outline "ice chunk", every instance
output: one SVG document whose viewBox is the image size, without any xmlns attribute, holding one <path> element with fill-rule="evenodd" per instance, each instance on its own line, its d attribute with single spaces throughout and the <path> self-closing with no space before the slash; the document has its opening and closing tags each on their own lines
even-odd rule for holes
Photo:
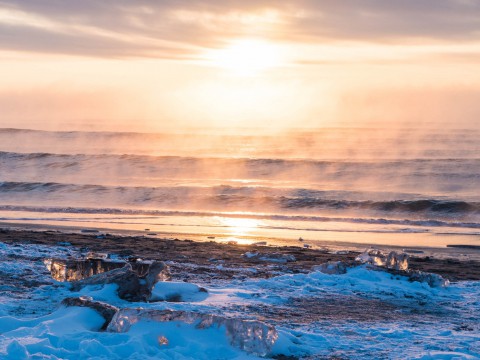
<svg viewBox="0 0 480 360">
<path fill-rule="evenodd" d="M 112 263 L 122 265 L 123 267 L 101 272 L 86 278 L 82 278 L 84 273 L 82 266 L 77 275 L 71 275 L 64 269 L 68 269 L 68 263 L 64 264 L 60 262 L 52 262 L 51 268 L 52 274 L 60 273 L 60 276 L 69 279 L 81 278 L 80 280 L 72 282 L 72 290 L 77 291 L 83 287 L 89 285 L 117 284 L 118 288 L 117 293 L 120 298 L 130 301 L 149 301 L 154 285 L 159 281 L 165 281 L 169 279 L 169 268 L 164 262 L 133 263 L 135 270 L 130 263 Z M 63 269 L 59 270 L 54 268 L 55 264 L 63 265 Z M 111 263 L 104 260 L 98 260 L 104 263 Z M 93 259 L 88 259 L 84 261 L 89 263 Z"/>
<path fill-rule="evenodd" d="M 408 254 L 404 253 L 398 253 L 394 251 L 390 252 L 387 257 L 378 250 L 374 250 L 367 250 L 356 258 L 356 261 L 358 261 L 379 267 L 396 274 L 408 277 L 410 281 L 414 281 L 427 283 L 431 287 L 445 287 L 449 285 L 449 280 L 442 277 L 441 275 L 408 269 Z"/>
<path fill-rule="evenodd" d="M 107 272 L 112 270 L 121 268 L 125 266 L 127 262 L 114 259 L 109 259 L 89 253 L 89 257 L 82 259 L 48 259 L 44 261 L 47 268 L 50 271 L 53 278 L 58 281 L 75 281 L 82 280 L 95 275 Z M 135 259 L 129 262 L 133 271 L 140 277 L 146 276 L 150 272 L 152 264 L 154 264 L 154 261 L 139 261 Z M 166 278 L 161 280 L 166 280 L 169 276 L 167 273 L 162 273 Z"/>
<path fill-rule="evenodd" d="M 386 262 L 386 258 L 384 254 L 380 251 L 375 249 L 368 249 L 363 253 L 358 256 L 357 256 L 355 260 L 358 261 L 362 263 L 366 263 L 377 266 L 385 266 Z"/>
<path fill-rule="evenodd" d="M 71 298 L 66 298 L 60 303 L 63 305 L 69 307 L 75 306 L 80 307 L 87 307 L 92 309 L 98 312 L 105 320 L 105 322 L 102 327 L 103 331 L 107 327 L 110 322 L 115 314 L 119 309 L 116 307 L 109 304 L 103 302 L 95 301 L 90 297 L 83 296 L 77 298 L 69 297 Z"/>
<path fill-rule="evenodd" d="M 387 257 L 386 262 L 386 266 L 387 268 L 397 270 L 404 271 L 408 270 L 408 265 L 409 267 L 408 260 L 409 256 L 405 253 L 398 253 L 394 251 L 391 251 Z"/>
<path fill-rule="evenodd" d="M 412 281 L 424 282 L 426 283 L 431 287 L 446 287 L 450 284 L 449 280 L 442 277 L 441 275 L 419 271 L 410 271 L 409 274 L 409 279 Z"/>
<path fill-rule="evenodd" d="M 387 255 L 383 254 L 380 250 L 370 249 L 357 256 L 355 260 L 364 263 L 396 270 L 405 271 L 408 269 L 408 254 L 404 253 L 399 253 L 392 251 Z"/>
<path fill-rule="evenodd" d="M 58 281 L 78 281 L 92 276 L 98 274 L 110 271 L 125 266 L 125 262 L 111 261 L 99 258 L 89 258 L 87 259 L 48 259 L 44 261 L 47 268 L 51 273 L 52 278 Z"/>
<path fill-rule="evenodd" d="M 326 274 L 345 274 L 347 271 L 347 264 L 341 261 L 329 261 L 329 262 L 318 265 L 313 267 L 314 272 L 315 271 L 319 271 Z"/>
<path fill-rule="evenodd" d="M 170 321 L 182 322 L 188 324 L 194 324 L 197 329 L 205 329 L 214 327 L 219 328 L 225 328 L 226 335 L 232 345 L 254 355 L 261 356 L 267 355 L 278 338 L 278 334 L 276 330 L 273 326 L 258 321 L 244 320 L 194 312 L 165 310 L 145 309 L 140 308 L 136 309 L 125 308 L 117 312 L 107 328 L 107 331 L 114 332 L 127 332 L 133 324 L 141 321 L 172 322 Z M 164 334 L 167 338 L 169 334 Z"/>
</svg>

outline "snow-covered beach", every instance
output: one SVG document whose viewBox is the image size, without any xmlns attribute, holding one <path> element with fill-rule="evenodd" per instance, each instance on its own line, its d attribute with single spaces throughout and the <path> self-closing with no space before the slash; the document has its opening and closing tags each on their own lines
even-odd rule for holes
<svg viewBox="0 0 480 360">
<path fill-rule="evenodd" d="M 278 247 L 193 242 L 168 239 L 149 239 L 141 246 L 139 237 L 121 237 L 74 233 L 13 231 L 4 229 L 1 234 L 0 253 L 0 357 L 8 359 L 83 359 L 144 359 L 254 359 L 260 357 L 283 359 L 361 358 L 410 359 L 449 358 L 472 359 L 480 356 L 478 314 L 480 307 L 480 278 L 478 262 L 471 260 L 437 259 L 418 254 L 410 256 L 409 264 L 412 271 L 441 272 L 444 278 L 452 280 L 448 286 L 415 281 L 399 273 L 387 272 L 367 264 L 355 263 L 358 252 L 294 247 Z M 72 290 L 69 283 L 54 280 L 45 265 L 47 259 L 81 259 L 90 252 L 102 250 L 115 261 L 138 257 L 148 260 L 148 248 L 152 259 L 164 260 L 172 276 L 168 282 L 160 281 L 152 288 L 155 299 L 165 301 L 132 302 L 119 298 L 116 284 L 95 284 Z M 103 302 L 129 314 L 133 311 L 140 317 L 121 331 L 113 326 L 102 331 L 105 320 L 98 312 L 88 307 L 66 306 L 61 304 L 64 299 L 74 297 Z M 348 265 L 344 272 L 328 274 L 317 265 L 338 260 Z M 241 330 L 252 323 L 266 327 L 258 337 L 258 329 L 247 342 Z M 168 316 L 171 321 L 154 321 L 155 316 L 165 318 L 164 310 L 171 310 Z M 235 337 L 228 331 L 232 326 L 236 329 Z M 138 315 L 138 308 L 148 315 Z M 110 251 L 114 243 L 118 251 Z M 210 321 L 206 327 L 205 316 Z"/>
</svg>

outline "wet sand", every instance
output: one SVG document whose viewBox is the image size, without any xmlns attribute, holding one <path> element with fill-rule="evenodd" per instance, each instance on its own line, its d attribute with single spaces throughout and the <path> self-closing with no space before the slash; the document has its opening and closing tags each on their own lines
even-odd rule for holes
<svg viewBox="0 0 480 360">
<path fill-rule="evenodd" d="M 312 267 L 328 261 L 337 261 L 352 262 L 359 253 L 358 251 L 331 251 L 324 249 L 311 249 L 294 246 L 282 246 L 278 247 L 219 243 L 214 241 L 200 242 L 189 240 L 169 239 L 146 236 L 123 236 L 93 233 L 68 233 L 57 231 L 38 231 L 7 229 L 0 229 L 0 242 L 12 244 L 19 243 L 28 243 L 59 246 L 58 245 L 74 246 L 86 252 L 91 251 L 164 261 L 170 262 L 173 278 L 177 280 L 192 281 L 207 283 L 224 279 L 252 277 L 269 277 L 287 273 L 298 273 L 311 271 Z M 452 281 L 471 280 L 480 280 L 480 262 L 475 260 L 464 260 L 452 258 L 437 258 L 420 254 L 415 254 L 410 256 L 410 268 L 416 270 L 437 273 Z M 290 255 L 294 256 L 295 261 L 283 262 L 262 261 L 256 257 L 249 258 L 243 255 L 247 252 L 257 252 L 267 255 L 271 254 Z"/>
</svg>

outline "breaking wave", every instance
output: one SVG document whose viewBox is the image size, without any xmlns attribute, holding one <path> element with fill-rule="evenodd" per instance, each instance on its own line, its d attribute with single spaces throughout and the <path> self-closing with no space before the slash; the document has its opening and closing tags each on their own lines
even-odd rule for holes
<svg viewBox="0 0 480 360">
<path fill-rule="evenodd" d="M 270 210 L 312 210 L 359 211 L 382 212 L 388 214 L 397 213 L 459 215 L 480 214 L 480 202 L 468 202 L 464 201 L 431 199 L 377 201 L 367 200 L 351 200 L 343 198 L 334 198 L 340 195 L 348 195 L 348 192 L 333 192 L 301 189 L 258 187 L 236 187 L 224 185 L 208 187 L 201 186 L 147 187 L 111 186 L 84 184 L 69 184 L 50 182 L 0 182 L 0 195 L 5 199 L 17 199 L 25 198 L 43 200 L 58 200 L 65 199 L 75 202 L 81 202 L 89 198 L 93 202 L 128 206 L 147 207 L 179 206 L 183 208 L 189 203 L 192 208 L 209 209 L 227 209 L 231 211 L 248 211 L 253 208 Z"/>
<path fill-rule="evenodd" d="M 9 205 L 0 205 L 0 211 L 40 213 L 67 214 L 108 215 L 116 216 L 119 215 L 126 216 L 130 215 L 135 216 L 157 217 L 162 216 L 227 216 L 231 218 L 242 218 L 272 220 L 284 221 L 315 222 L 339 222 L 363 224 L 391 225 L 429 227 L 469 228 L 474 229 L 480 229 L 480 223 L 472 222 L 448 221 L 443 221 L 430 219 L 424 220 L 397 219 L 375 218 L 349 217 L 318 216 L 298 215 L 285 215 L 262 213 L 241 213 L 235 212 L 231 213 L 206 211 L 176 211 L 145 209 L 105 208 L 65 207 L 60 207 Z"/>
</svg>

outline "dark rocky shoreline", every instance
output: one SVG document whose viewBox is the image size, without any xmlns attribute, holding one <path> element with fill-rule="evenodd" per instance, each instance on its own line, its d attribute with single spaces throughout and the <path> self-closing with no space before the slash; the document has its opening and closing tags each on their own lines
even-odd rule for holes
<svg viewBox="0 0 480 360">
<path fill-rule="evenodd" d="M 73 246 L 83 250 L 113 254 L 121 256 L 171 262 L 172 278 L 177 280 L 209 283 L 209 279 L 216 280 L 246 277 L 269 277 L 284 273 L 296 273 L 309 272 L 314 266 L 331 261 L 353 262 L 360 252 L 350 251 L 342 251 L 332 252 L 327 250 L 311 249 L 292 246 L 279 247 L 231 244 L 213 242 L 199 242 L 188 240 L 154 238 L 145 236 L 121 236 L 105 234 L 77 233 L 67 233 L 56 231 L 40 231 L 0 229 L 0 241 L 8 244 L 27 243 L 57 246 Z M 472 260 L 440 259 L 419 255 L 409 257 L 409 269 L 438 274 L 451 281 L 480 280 L 480 262 Z M 259 254 L 263 256 L 243 256 L 247 252 Z M 265 257 L 271 257 L 274 261 L 264 261 Z M 185 264 L 193 265 L 185 269 Z M 295 261 L 286 261 L 294 257 Z"/>
</svg>

